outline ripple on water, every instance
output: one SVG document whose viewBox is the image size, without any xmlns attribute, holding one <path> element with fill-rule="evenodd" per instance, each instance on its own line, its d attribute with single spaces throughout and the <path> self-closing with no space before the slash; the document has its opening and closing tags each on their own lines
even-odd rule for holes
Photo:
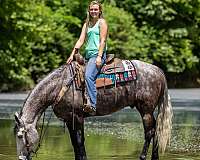
<svg viewBox="0 0 200 160">
<path fill-rule="evenodd" d="M 137 159 L 141 151 L 143 144 L 144 139 L 143 128 L 140 117 L 134 113 L 123 113 L 128 116 L 122 115 L 120 113 L 119 117 L 110 117 L 105 120 L 99 121 L 86 121 L 85 126 L 85 131 L 86 147 L 88 159 L 97 160 L 122 160 Z M 174 114 L 172 135 L 170 147 L 169 145 L 164 156 L 161 156 L 160 160 L 200 160 L 200 112 L 188 112 L 176 111 Z M 73 149 L 70 140 L 68 132 L 66 133 L 63 132 L 63 128 L 59 127 L 50 126 L 47 131 L 46 135 L 41 148 L 38 153 L 38 158 L 35 157 L 33 160 L 46 160 L 52 159 L 57 160 L 74 159 Z M 13 132 L 13 124 L 10 122 L 0 120 L 0 159 L 5 160 L 16 160 L 16 150 L 14 137 Z M 151 153 L 149 149 L 149 157 Z"/>
</svg>

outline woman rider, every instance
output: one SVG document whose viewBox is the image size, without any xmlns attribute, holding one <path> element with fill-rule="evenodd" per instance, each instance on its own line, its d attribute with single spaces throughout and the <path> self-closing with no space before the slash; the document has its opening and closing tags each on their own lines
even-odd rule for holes
<svg viewBox="0 0 200 160">
<path fill-rule="evenodd" d="M 85 50 L 86 54 L 85 58 L 87 61 L 85 73 L 85 77 L 87 92 L 88 97 L 89 95 L 89 103 L 87 103 L 84 107 L 84 111 L 94 115 L 96 114 L 96 103 L 97 99 L 96 80 L 97 76 L 102 66 L 105 62 L 106 56 L 106 43 L 108 28 L 107 24 L 102 14 L 102 7 L 99 1 L 93 1 L 89 4 L 88 9 L 88 15 L 86 21 L 82 27 L 82 31 L 79 38 L 74 47 L 70 56 L 67 61 L 67 63 L 71 63 L 72 60 L 75 53 L 75 50 L 78 49 L 86 42 L 86 46 Z"/>
</svg>

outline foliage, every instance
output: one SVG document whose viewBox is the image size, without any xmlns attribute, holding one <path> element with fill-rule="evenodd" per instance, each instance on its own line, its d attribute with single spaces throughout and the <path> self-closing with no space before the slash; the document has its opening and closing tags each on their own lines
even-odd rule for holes
<svg viewBox="0 0 200 160">
<path fill-rule="evenodd" d="M 1 87 L 4 86 L 6 90 L 13 87 L 17 87 L 28 86 L 33 85 L 41 76 L 49 72 L 53 69 L 57 67 L 66 57 L 66 52 L 69 54 L 74 43 L 74 35 L 68 31 L 68 27 L 73 26 L 80 27 L 81 21 L 77 18 L 71 15 L 70 9 L 64 5 L 64 6 L 58 1 L 51 1 L 52 7 L 48 4 L 48 1 L 40 1 L 36 0 L 30 1 L 17 0 L 13 2 L 12 0 L 5 1 L 1 1 L 1 5 L 0 12 L 2 13 L 0 18 L 1 22 L 1 46 L 0 50 L 1 54 L 1 61 L 0 68 L 1 72 L 0 76 L 1 80 Z M 15 84 L 15 86 L 10 86 L 10 84 Z"/>
<path fill-rule="evenodd" d="M 149 37 L 149 41 L 147 42 L 153 41 L 149 47 L 152 49 L 148 53 L 152 54 L 152 58 L 153 62 L 163 68 L 165 71 L 178 73 L 197 66 L 197 62 L 199 62 L 200 54 L 195 52 L 199 46 L 199 38 L 193 35 L 199 34 L 196 29 L 199 23 L 199 15 L 197 10 L 200 6 L 200 2 L 195 1 L 181 0 L 166 0 L 162 1 L 158 0 L 147 1 L 143 0 L 138 1 L 132 0 L 126 0 L 122 2 L 116 1 L 117 6 L 125 9 L 135 17 L 137 23 L 136 25 L 143 33 Z"/>
<path fill-rule="evenodd" d="M 108 52 L 115 53 L 117 57 L 132 59 L 134 58 L 137 59 L 146 60 L 144 61 L 152 62 L 152 58 L 148 58 L 150 49 L 151 43 L 155 43 L 154 42 L 150 40 L 147 36 L 136 27 L 136 22 L 133 16 L 127 12 L 122 9 L 121 9 L 109 5 L 104 7 L 105 9 L 105 15 L 107 22 L 108 20 L 109 28 L 108 51 Z"/>
</svg>

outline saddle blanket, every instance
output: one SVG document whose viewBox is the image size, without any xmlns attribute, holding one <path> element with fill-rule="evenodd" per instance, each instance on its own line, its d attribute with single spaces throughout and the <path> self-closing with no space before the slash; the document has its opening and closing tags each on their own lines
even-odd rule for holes
<svg viewBox="0 0 200 160">
<path fill-rule="evenodd" d="M 113 65 L 103 67 L 99 75 L 97 76 L 96 85 L 97 88 L 105 86 L 114 85 L 115 83 L 117 84 L 125 82 L 130 81 L 136 80 L 137 78 L 135 67 L 131 61 L 129 60 L 121 60 L 121 62 Z"/>
</svg>

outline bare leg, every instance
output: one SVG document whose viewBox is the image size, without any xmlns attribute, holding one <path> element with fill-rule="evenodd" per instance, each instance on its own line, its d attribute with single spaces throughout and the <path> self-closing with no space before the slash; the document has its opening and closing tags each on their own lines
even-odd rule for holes
<svg viewBox="0 0 200 160">
<path fill-rule="evenodd" d="M 154 125 L 155 127 L 155 122 L 154 118 L 152 114 L 145 114 L 140 116 L 142 116 L 142 117 L 144 129 L 145 139 L 145 141 L 142 152 L 140 156 L 140 160 L 146 160 L 147 153 L 148 151 L 149 145 L 153 136 L 154 136 L 155 132 Z"/>
<path fill-rule="evenodd" d="M 87 160 L 87 158 L 85 149 L 84 140 L 85 140 L 84 137 L 84 129 L 83 125 L 85 124 L 75 123 L 75 126 L 73 130 L 73 126 L 72 123 L 67 123 L 67 126 L 70 134 L 71 140 L 74 150 L 75 156 L 75 160 Z"/>
</svg>

